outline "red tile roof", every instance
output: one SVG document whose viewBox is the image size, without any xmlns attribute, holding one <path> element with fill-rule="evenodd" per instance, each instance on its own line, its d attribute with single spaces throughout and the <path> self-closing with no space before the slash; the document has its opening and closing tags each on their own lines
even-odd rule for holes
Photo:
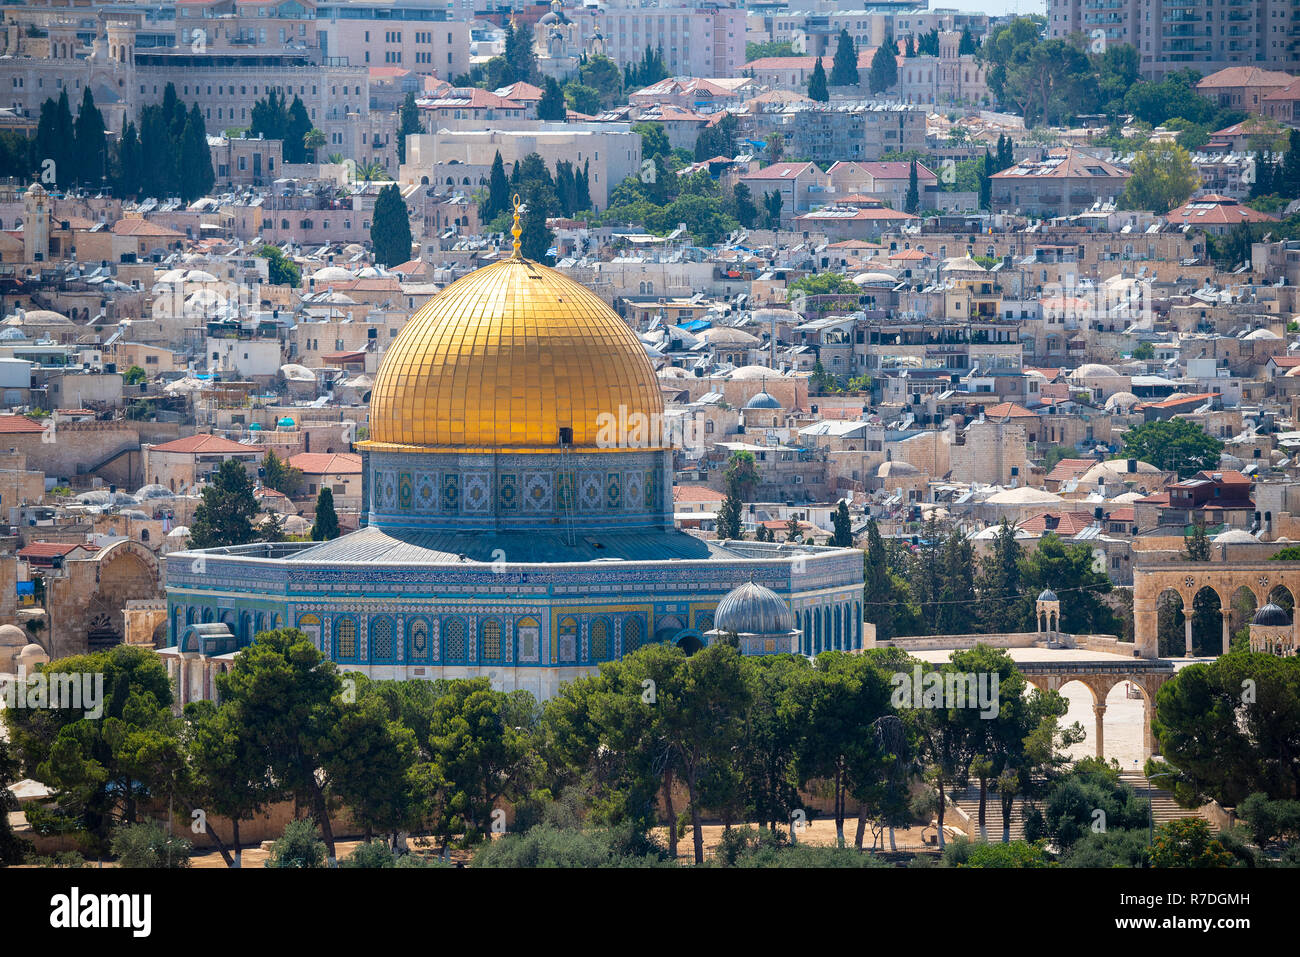
<svg viewBox="0 0 1300 957">
<path fill-rule="evenodd" d="M 720 502 L 725 498 L 724 494 L 705 486 L 679 486 L 673 485 L 673 502 Z"/>
<path fill-rule="evenodd" d="M 1023 521 L 1017 527 L 1032 534 L 1041 534 L 1048 531 L 1053 531 L 1062 536 L 1073 536 L 1092 525 L 1094 518 L 1090 512 L 1083 511 L 1060 513 L 1046 512 Z"/>
<path fill-rule="evenodd" d="M 985 415 L 987 419 L 1024 418 L 1038 418 L 1037 414 L 1020 405 L 1009 401 L 985 408 Z"/>
<path fill-rule="evenodd" d="M 45 427 L 35 420 L 23 415 L 7 415 L 0 415 L 0 434 L 41 433 L 45 431 Z"/>
<path fill-rule="evenodd" d="M 48 559 L 65 556 L 72 552 L 85 546 L 78 543 L 31 542 L 18 552 L 19 557 L 27 559 Z"/>
<path fill-rule="evenodd" d="M 190 454 L 239 453 L 254 453 L 258 451 L 255 447 L 231 441 L 212 434 L 200 433 L 151 447 L 150 452 Z"/>
<path fill-rule="evenodd" d="M 1234 225 L 1240 223 L 1278 222 L 1278 217 L 1238 203 L 1234 200 L 1223 197 L 1208 196 L 1198 199 L 1194 199 L 1166 214 L 1165 218 L 1172 225 L 1204 226 L 1211 225 Z"/>
<path fill-rule="evenodd" d="M 1046 477 L 1044 481 L 1065 481 L 1080 476 L 1097 463 L 1095 459 L 1083 458 L 1064 458 L 1060 459 Z"/>
<path fill-rule="evenodd" d="M 289 457 L 288 462 L 289 466 L 300 469 L 304 474 L 318 475 L 329 474 L 362 474 L 362 460 L 360 454 L 348 453 L 309 453 L 305 452 Z"/>
</svg>

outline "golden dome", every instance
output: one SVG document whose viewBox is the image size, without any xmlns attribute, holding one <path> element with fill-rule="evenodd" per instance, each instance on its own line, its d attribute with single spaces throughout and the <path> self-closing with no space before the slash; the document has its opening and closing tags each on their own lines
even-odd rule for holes
<svg viewBox="0 0 1300 957">
<path fill-rule="evenodd" d="M 611 308 L 586 288 L 558 272 L 517 256 L 480 269 L 454 282 L 412 316 L 383 357 L 372 392 L 368 451 L 502 450 L 557 451 L 562 427 L 572 429 L 572 446 L 594 448 L 606 414 L 629 421 L 633 415 L 662 416 L 663 405 L 658 381 L 638 337 Z"/>
</svg>

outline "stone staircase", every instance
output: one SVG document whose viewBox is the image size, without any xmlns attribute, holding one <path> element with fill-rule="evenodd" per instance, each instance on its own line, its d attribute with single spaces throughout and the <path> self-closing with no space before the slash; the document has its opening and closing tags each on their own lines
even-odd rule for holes
<svg viewBox="0 0 1300 957">
<path fill-rule="evenodd" d="M 958 819 L 963 815 L 969 818 L 969 832 L 974 840 L 978 838 L 979 798 L 979 788 L 977 784 L 949 794 L 949 806 L 944 823 L 960 826 Z M 998 794 L 990 789 L 986 798 L 985 820 L 987 837 L 990 842 L 1001 842 L 1003 833 L 1003 823 L 1001 802 Z M 1018 799 L 1013 806 L 1010 824 L 1010 840 L 1016 841 L 1024 838 L 1024 806 Z M 960 814 L 953 814 L 953 803 L 960 809 Z"/>
<path fill-rule="evenodd" d="M 1152 816 L 1155 826 L 1171 821 L 1191 817 L 1200 817 L 1210 820 L 1200 811 L 1181 807 L 1176 801 L 1170 791 L 1149 784 L 1148 780 L 1142 772 L 1124 771 L 1120 775 L 1121 781 L 1133 788 L 1139 797 L 1150 797 Z M 1217 827 L 1214 822 L 1210 821 L 1211 827 Z"/>
</svg>

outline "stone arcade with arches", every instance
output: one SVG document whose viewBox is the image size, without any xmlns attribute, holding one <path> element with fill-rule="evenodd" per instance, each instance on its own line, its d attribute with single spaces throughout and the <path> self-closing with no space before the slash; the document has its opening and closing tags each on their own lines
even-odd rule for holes
<svg viewBox="0 0 1300 957">
<path fill-rule="evenodd" d="M 1213 656 L 1227 652 L 1233 628 L 1233 601 L 1249 602 L 1249 613 L 1239 615 L 1238 627 L 1249 626 L 1255 611 L 1272 602 L 1283 606 L 1291 617 L 1292 645 L 1295 641 L 1294 608 L 1295 597 L 1300 591 L 1300 562 L 1264 561 L 1242 562 L 1164 562 L 1157 564 L 1137 564 L 1134 568 L 1134 615 L 1135 655 L 1149 659 L 1159 658 L 1159 599 L 1166 593 L 1176 594 L 1181 601 L 1185 619 L 1185 655 L 1192 658 L 1193 614 L 1187 613 L 1193 609 L 1198 594 L 1205 593 L 1206 599 L 1217 601 L 1221 632 L 1218 647 L 1203 650 Z"/>
</svg>

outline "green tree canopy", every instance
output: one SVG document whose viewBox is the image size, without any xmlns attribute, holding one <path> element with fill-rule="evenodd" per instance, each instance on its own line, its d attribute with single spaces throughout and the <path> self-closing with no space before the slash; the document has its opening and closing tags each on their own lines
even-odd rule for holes
<svg viewBox="0 0 1300 957">
<path fill-rule="evenodd" d="M 1224 444 L 1208 434 L 1198 425 L 1183 419 L 1147 422 L 1124 433 L 1123 456 L 1148 463 L 1162 470 L 1175 472 L 1182 478 L 1188 478 L 1200 471 L 1217 468 Z"/>
<path fill-rule="evenodd" d="M 258 540 L 253 521 L 261 509 L 254 496 L 253 482 L 243 463 L 235 459 L 227 459 L 221 463 L 215 476 L 202 490 L 202 501 L 196 509 L 190 528 L 189 547 L 199 549 L 245 544 Z"/>
<path fill-rule="evenodd" d="M 1200 186 L 1200 178 L 1187 150 L 1175 143 L 1161 141 L 1147 144 L 1137 154 L 1132 164 L 1132 175 L 1126 183 L 1121 202 L 1125 209 L 1151 210 L 1160 216 L 1181 204 Z"/>
<path fill-rule="evenodd" d="M 397 184 L 391 184 L 381 189 L 376 200 L 370 231 L 371 241 L 376 263 L 390 267 L 410 261 L 412 252 L 412 238 L 408 208 Z"/>
<path fill-rule="evenodd" d="M 846 29 L 842 29 L 838 36 L 830 80 L 830 86 L 857 86 L 860 81 L 858 66 L 858 57 L 855 44 Z"/>
</svg>

